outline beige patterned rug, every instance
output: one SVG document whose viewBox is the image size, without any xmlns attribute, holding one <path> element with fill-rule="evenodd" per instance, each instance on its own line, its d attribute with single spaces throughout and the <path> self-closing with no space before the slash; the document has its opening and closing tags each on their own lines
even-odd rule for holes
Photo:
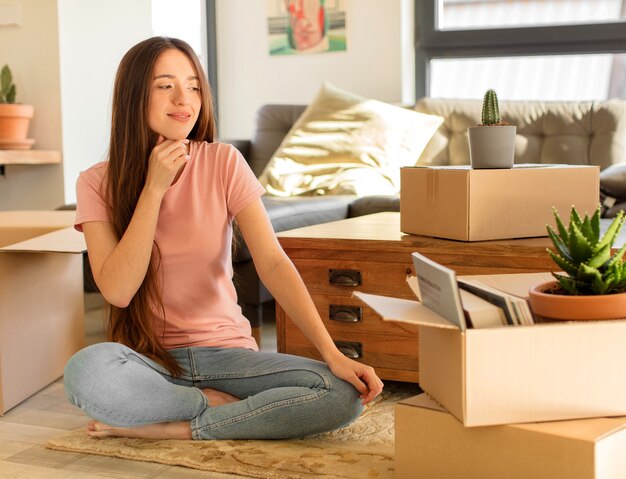
<svg viewBox="0 0 626 479">
<path fill-rule="evenodd" d="M 393 477 L 394 404 L 400 400 L 420 393 L 418 385 L 402 383 L 387 382 L 383 394 L 371 405 L 366 408 L 359 419 L 346 428 L 301 440 L 267 441 L 249 440 L 195 441 L 171 440 L 156 440 L 121 438 L 87 438 L 82 429 L 65 436 L 51 440 L 46 445 L 48 449 L 103 455 L 135 460 L 182 466 L 208 471 L 233 474 L 262 479 L 348 478 L 363 479 L 380 479 Z"/>
</svg>

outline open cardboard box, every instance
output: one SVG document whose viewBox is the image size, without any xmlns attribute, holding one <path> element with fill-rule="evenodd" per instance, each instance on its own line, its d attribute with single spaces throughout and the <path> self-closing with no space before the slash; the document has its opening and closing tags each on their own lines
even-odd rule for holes
<svg viewBox="0 0 626 479">
<path fill-rule="evenodd" d="M 415 301 L 373 295 L 357 292 L 353 293 L 387 320 L 418 324 L 420 386 L 466 426 L 478 426 L 626 415 L 626 320 L 544 323 L 527 326 L 508 326 L 460 331 L 459 327 Z M 511 275 L 471 275 L 489 285 L 514 294 L 524 294 L 530 286 L 545 281 L 546 272 Z"/>
<path fill-rule="evenodd" d="M 626 417 L 591 419 L 471 428 L 466 428 L 424 393 L 398 403 L 395 408 L 395 478 L 400 479 L 411 479 L 415 477 L 434 479 L 449 479 L 453 478 L 474 479 L 623 479 L 626 475 Z"/>
<path fill-rule="evenodd" d="M 84 346 L 84 314 L 82 252 L 86 249 L 83 236 L 71 227 L 75 213 L 67 211 L 13 211 L 0 213 L 0 415 L 60 377 L 69 357 Z"/>
<path fill-rule="evenodd" d="M 401 168 L 401 187 L 400 210 L 401 232 L 466 241 L 474 241 L 547 236 L 546 225 L 554 222 L 552 206 L 564 215 L 575 205 L 578 211 L 593 214 L 599 203 L 599 167 L 586 165 L 551 165 L 525 164 L 509 169 L 472 169 L 469 165 L 432 167 L 416 166 Z"/>
</svg>

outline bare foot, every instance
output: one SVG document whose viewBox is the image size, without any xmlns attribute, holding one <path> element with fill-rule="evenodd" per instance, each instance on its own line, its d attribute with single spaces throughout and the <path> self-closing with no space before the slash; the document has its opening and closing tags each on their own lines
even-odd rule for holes
<svg viewBox="0 0 626 479">
<path fill-rule="evenodd" d="M 190 423 L 185 421 L 153 424 L 131 428 L 115 427 L 107 425 L 98 421 L 92 420 L 87 424 L 86 433 L 91 437 L 105 437 L 110 436 L 154 439 L 192 439 Z"/>
<path fill-rule="evenodd" d="M 230 403 L 236 402 L 242 400 L 235 396 L 225 392 L 208 388 L 204 388 L 206 389 L 202 389 L 203 394 L 206 396 L 209 402 L 209 406 L 217 406 Z"/>
<path fill-rule="evenodd" d="M 110 436 L 123 437 L 155 439 L 192 439 L 190 423 L 186 421 L 158 423 L 129 428 L 111 426 L 95 420 L 91 420 L 87 425 L 86 430 L 87 435 L 91 437 L 106 437 Z M 235 396 L 225 392 L 208 388 L 202 389 L 202 391 L 209 401 L 209 406 L 217 406 L 242 400 Z"/>
</svg>

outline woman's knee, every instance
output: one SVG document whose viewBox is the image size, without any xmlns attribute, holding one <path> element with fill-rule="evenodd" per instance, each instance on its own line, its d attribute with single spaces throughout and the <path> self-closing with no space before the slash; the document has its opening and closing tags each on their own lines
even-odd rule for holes
<svg viewBox="0 0 626 479">
<path fill-rule="evenodd" d="M 341 423 L 338 427 L 344 426 L 352 422 L 359 417 L 363 410 L 363 407 L 359 391 L 351 384 L 339 378 L 335 378 L 333 384 L 333 390 L 339 404 L 341 404 L 339 417 L 336 419 Z"/>
<path fill-rule="evenodd" d="M 107 370 L 111 369 L 111 366 L 117 362 L 125 360 L 126 352 L 127 347 L 117 343 L 108 342 L 104 343 L 98 343 L 87 347 L 74 354 L 68 361 L 64 370 L 64 385 L 68 398 L 73 404 L 78 405 L 79 398 L 84 398 L 97 391 L 103 383 L 107 381 L 108 374 Z"/>
</svg>

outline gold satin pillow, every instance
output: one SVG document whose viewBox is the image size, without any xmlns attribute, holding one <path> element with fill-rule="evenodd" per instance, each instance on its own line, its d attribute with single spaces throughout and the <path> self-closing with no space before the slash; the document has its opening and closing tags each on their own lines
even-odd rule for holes
<svg viewBox="0 0 626 479">
<path fill-rule="evenodd" d="M 292 127 L 271 159 L 259 179 L 270 195 L 281 196 L 339 194 L 351 194 L 359 196 L 398 194 L 400 186 L 400 167 L 414 165 L 428 142 L 443 121 L 443 117 L 420 113 L 346 92 L 326 83 L 316 97 Z"/>
</svg>

